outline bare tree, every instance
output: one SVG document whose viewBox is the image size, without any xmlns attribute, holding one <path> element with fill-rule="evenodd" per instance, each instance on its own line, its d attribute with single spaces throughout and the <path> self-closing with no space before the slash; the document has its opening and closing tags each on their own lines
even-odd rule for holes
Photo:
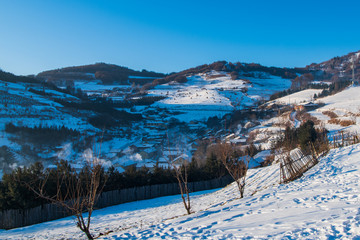
<svg viewBox="0 0 360 240">
<path fill-rule="evenodd" d="M 188 179 L 187 168 L 187 164 L 185 161 L 184 164 L 181 166 L 183 167 L 173 166 L 175 172 L 175 176 L 178 182 L 180 190 L 182 200 L 185 208 L 187 212 L 187 214 L 191 214 L 191 209 L 190 194 L 189 196 L 190 190 L 188 186 Z"/>
<path fill-rule="evenodd" d="M 180 192 L 184 207 L 186 209 L 187 213 L 188 214 L 192 214 L 191 213 L 190 190 L 188 186 L 188 174 L 187 169 L 188 161 L 185 160 L 185 154 L 180 154 L 181 152 L 182 151 L 178 150 L 176 155 L 179 157 L 174 158 L 174 156 L 171 152 L 169 136 L 169 132 L 167 135 L 168 149 L 169 153 L 168 158 L 168 164 L 173 168 L 175 177 L 176 177 L 180 190 Z M 176 164 L 176 162 L 180 163 L 182 160 L 182 165 Z M 185 151 L 184 149 L 183 152 Z"/>
<path fill-rule="evenodd" d="M 39 197 L 44 199 L 65 209 L 67 212 L 76 217 L 76 224 L 79 229 L 84 232 L 89 239 L 94 239 L 94 238 L 90 231 L 91 217 L 97 200 L 105 184 L 105 178 L 102 182 L 101 176 L 103 172 L 103 168 L 97 158 L 93 157 L 86 167 L 80 173 L 73 169 L 68 167 L 68 169 L 62 168 L 58 165 L 58 168 L 54 171 L 48 171 L 44 173 L 40 181 L 37 184 L 22 182 Z M 50 195 L 46 190 L 47 184 L 49 178 L 56 180 L 56 193 Z"/>
<path fill-rule="evenodd" d="M 243 198 L 246 184 L 246 176 L 248 168 L 249 160 L 250 158 L 247 156 L 240 158 L 236 152 L 231 144 L 227 143 L 218 143 L 217 146 L 217 154 L 218 158 L 222 163 L 225 167 L 231 177 L 233 178 L 237 185 L 240 194 L 240 198 Z"/>
</svg>

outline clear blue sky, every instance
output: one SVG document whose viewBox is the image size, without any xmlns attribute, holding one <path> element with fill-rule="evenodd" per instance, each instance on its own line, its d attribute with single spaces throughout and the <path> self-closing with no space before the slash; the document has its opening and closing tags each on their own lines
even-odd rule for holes
<svg viewBox="0 0 360 240">
<path fill-rule="evenodd" d="M 222 1 L 170 0 L 166 1 L 154 0 L 117 0 L 0 0 L 0 69 L 18 74 L 35 74 L 41 71 L 63 67 L 103 62 L 116 64 L 139 70 L 144 69 L 168 73 L 219 60 L 250 62 L 254 62 L 269 66 L 290 67 L 301 67 L 314 62 L 319 62 L 354 51 L 360 50 L 360 26 L 359 22 L 360 0 L 327 1 L 305 0 Z"/>
</svg>

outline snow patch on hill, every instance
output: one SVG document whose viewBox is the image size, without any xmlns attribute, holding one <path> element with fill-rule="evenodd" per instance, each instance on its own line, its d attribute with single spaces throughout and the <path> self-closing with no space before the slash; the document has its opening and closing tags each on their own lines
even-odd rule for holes
<svg viewBox="0 0 360 240">
<path fill-rule="evenodd" d="M 188 81 L 184 84 L 180 84 L 172 82 L 167 84 L 159 85 L 148 92 L 152 96 L 162 96 L 166 98 L 152 105 L 152 107 L 158 107 L 181 111 L 183 113 L 174 117 L 182 121 L 188 122 L 194 120 L 203 120 L 215 116 L 221 117 L 227 113 L 235 110 L 253 106 L 257 102 L 262 99 L 268 99 L 270 95 L 277 91 L 281 91 L 290 87 L 291 81 L 280 77 L 263 74 L 261 78 L 243 77 L 236 80 L 232 80 L 230 74 L 222 71 L 211 71 L 206 73 L 198 74 L 187 77 Z"/>
<path fill-rule="evenodd" d="M 319 99 L 318 101 L 326 104 L 322 107 L 310 112 L 310 114 L 316 117 L 324 123 L 325 128 L 333 132 L 342 131 L 350 132 L 355 133 L 360 133 L 360 87 L 358 86 L 356 87 L 352 86 L 334 95 Z M 349 120 L 355 123 L 348 126 L 342 126 L 338 124 L 329 124 L 330 117 L 324 114 L 325 111 L 329 111 L 333 112 L 338 116 L 337 119 L 342 120 Z"/>
<path fill-rule="evenodd" d="M 318 94 L 322 92 L 322 90 L 320 89 L 308 89 L 306 90 L 305 90 L 288 95 L 284 97 L 279 98 L 273 101 L 274 103 L 283 104 L 298 104 L 304 102 L 312 101 L 314 98 L 314 94 Z"/>
<path fill-rule="evenodd" d="M 341 92 L 338 93 L 334 95 L 323 98 L 320 101 L 325 103 L 326 105 L 320 109 L 323 110 L 331 110 L 335 109 L 340 110 L 344 112 L 353 113 L 355 114 L 360 113 L 360 86 L 356 86 L 358 87 L 350 87 Z"/>
</svg>

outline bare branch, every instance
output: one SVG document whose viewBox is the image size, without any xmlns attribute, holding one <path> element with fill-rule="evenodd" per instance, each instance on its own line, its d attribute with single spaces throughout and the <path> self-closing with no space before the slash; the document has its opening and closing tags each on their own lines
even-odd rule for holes
<svg viewBox="0 0 360 240">
<path fill-rule="evenodd" d="M 243 198 L 246 184 L 246 176 L 250 159 L 250 157 L 248 156 L 241 158 L 238 157 L 232 145 L 228 143 L 218 143 L 217 146 L 217 154 L 218 158 L 225 167 L 229 174 L 234 180 L 237 184 L 240 195 L 240 198 Z"/>
</svg>

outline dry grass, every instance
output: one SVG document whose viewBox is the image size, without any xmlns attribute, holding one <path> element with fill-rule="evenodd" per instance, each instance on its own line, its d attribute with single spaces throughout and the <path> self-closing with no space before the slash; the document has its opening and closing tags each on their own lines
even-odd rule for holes
<svg viewBox="0 0 360 240">
<path fill-rule="evenodd" d="M 278 127 L 282 127 L 286 128 L 287 126 L 291 126 L 291 124 L 289 120 L 284 119 L 284 120 L 277 122 L 276 122 L 271 126 Z"/>
<path fill-rule="evenodd" d="M 352 120 L 346 120 L 336 119 L 332 119 L 328 121 L 328 123 L 333 124 L 339 125 L 344 127 L 354 125 L 356 124 L 356 122 Z"/>
<path fill-rule="evenodd" d="M 271 165 L 274 161 L 275 160 L 275 156 L 276 155 L 272 154 L 267 156 L 266 157 L 264 161 L 261 165 L 263 166 L 267 166 Z"/>
<path fill-rule="evenodd" d="M 332 119 L 339 117 L 338 116 L 335 112 L 327 110 L 328 111 L 323 111 L 322 114 L 326 115 Z"/>
<path fill-rule="evenodd" d="M 216 75 L 211 75 L 207 76 L 208 79 L 212 79 L 222 77 L 226 77 L 226 75 L 224 74 L 218 74 Z"/>
<path fill-rule="evenodd" d="M 307 112 L 303 111 L 300 112 L 299 113 L 298 111 L 297 118 L 303 122 L 305 122 L 309 120 L 313 122 L 314 122 L 315 125 L 317 125 L 321 123 L 321 121 L 315 117 L 311 115 Z"/>
<path fill-rule="evenodd" d="M 255 130 L 250 132 L 248 137 L 247 142 L 250 143 L 254 142 L 254 139 L 255 141 L 257 135 L 259 134 L 259 130 Z"/>
</svg>

